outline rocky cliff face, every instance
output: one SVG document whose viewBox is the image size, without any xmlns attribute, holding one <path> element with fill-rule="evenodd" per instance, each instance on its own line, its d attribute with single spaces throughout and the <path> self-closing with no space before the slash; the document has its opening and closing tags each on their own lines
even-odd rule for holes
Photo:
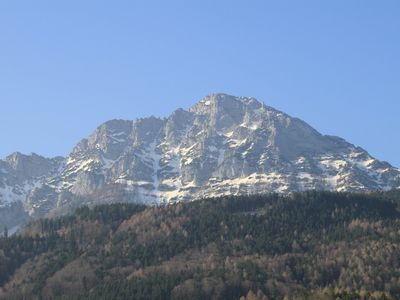
<svg viewBox="0 0 400 300">
<path fill-rule="evenodd" d="M 90 137 L 81 141 L 66 159 L 47 159 L 34 155 L 27 157 L 16 153 L 0 163 L 0 193 L 3 206 L 15 202 L 21 202 L 30 216 L 35 217 L 69 212 L 79 205 L 127 201 L 156 204 L 184 201 L 227 194 L 244 194 L 274 192 L 285 193 L 312 189 L 346 191 L 386 190 L 400 187 L 400 171 L 387 163 L 376 160 L 364 150 L 336 137 L 322 135 L 304 122 L 267 106 L 253 98 L 235 97 L 223 94 L 214 94 L 205 98 L 188 110 L 178 109 L 167 118 L 162 119 L 151 117 L 133 121 L 113 120 L 99 126 Z"/>
<path fill-rule="evenodd" d="M 25 222 L 29 217 L 25 208 L 27 198 L 32 190 L 45 184 L 50 177 L 57 176 L 62 168 L 64 159 L 60 157 L 49 159 L 43 157 L 35 154 L 26 155 L 16 152 L 5 158 L 5 160 L 0 160 L 0 228 L 7 226 L 12 232 L 14 228 Z"/>
</svg>

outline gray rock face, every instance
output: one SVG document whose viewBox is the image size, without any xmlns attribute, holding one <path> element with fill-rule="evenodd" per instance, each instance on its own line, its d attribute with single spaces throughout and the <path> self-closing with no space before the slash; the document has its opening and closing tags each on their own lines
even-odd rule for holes
<svg viewBox="0 0 400 300">
<path fill-rule="evenodd" d="M 52 159 L 48 159 L 35 154 L 26 155 L 16 152 L 7 157 L 4 161 L 0 160 L 0 207 L 17 201 L 18 200 L 24 202 L 26 196 L 33 187 L 43 182 L 45 182 L 48 177 L 58 174 L 65 159 L 58 157 Z"/>
<path fill-rule="evenodd" d="M 351 144 L 340 138 L 321 134 L 304 122 L 267 106 L 253 98 L 235 97 L 223 94 L 214 94 L 205 98 L 188 110 L 178 109 L 167 118 L 160 119 L 153 117 L 133 121 L 112 120 L 98 127 L 90 137 L 81 141 L 66 159 L 46 159 L 36 155 L 26 156 L 15 153 L 0 163 L 0 199 L 8 199 L 3 204 L 21 202 L 31 217 L 66 213 L 83 204 L 93 204 L 121 201 L 131 201 L 152 204 L 168 203 L 229 194 L 241 194 L 275 192 L 285 193 L 312 189 L 346 191 L 386 190 L 400 187 L 400 171 L 387 163 L 376 160 L 364 150 Z M 16 197 L 10 200 L 9 193 L 11 186 Z"/>
<path fill-rule="evenodd" d="M 49 159 L 43 157 L 35 154 L 26 155 L 16 152 L 7 157 L 4 161 L 0 159 L 0 225 L 1 231 L 6 225 L 11 231 L 29 220 L 27 202 L 28 195 L 37 187 L 42 185 L 47 181 L 49 177 L 57 176 L 63 165 L 64 159 L 60 157 Z"/>
</svg>

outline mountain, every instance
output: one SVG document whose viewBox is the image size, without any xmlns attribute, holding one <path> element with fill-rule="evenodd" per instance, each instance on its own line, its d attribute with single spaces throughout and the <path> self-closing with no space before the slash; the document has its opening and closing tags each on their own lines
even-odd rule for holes
<svg viewBox="0 0 400 300">
<path fill-rule="evenodd" d="M 8 225 L 11 233 L 21 224 L 28 220 L 29 216 L 28 212 L 25 208 L 27 198 L 31 191 L 38 187 L 42 187 L 47 182 L 48 178 L 58 175 L 63 165 L 64 158 L 60 157 L 49 159 L 43 157 L 36 154 L 26 155 L 17 152 L 10 155 L 4 160 L 0 160 L 0 223 L 1 229 Z"/>
<path fill-rule="evenodd" d="M 388 190 L 400 187 L 400 170 L 374 158 L 361 148 L 355 146 L 338 137 L 322 135 L 300 119 L 293 118 L 252 98 L 236 97 L 224 94 L 213 94 L 203 99 L 188 110 L 178 109 L 165 119 L 152 117 L 134 120 L 112 120 L 101 125 L 86 139 L 79 142 L 67 158 L 46 159 L 35 155 L 27 156 L 15 154 L 0 163 L 2 174 L 0 178 L 3 211 L 15 206 L 33 218 L 69 213 L 84 204 L 91 205 L 116 202 L 134 202 L 154 205 L 226 195 L 238 195 L 271 192 L 285 193 L 308 190 L 353 191 Z"/>
<path fill-rule="evenodd" d="M 91 299 L 96 300 L 121 299 L 163 299 L 167 300 L 202 299 L 218 300 L 229 299 L 291 299 L 295 300 L 314 299 L 400 299 L 400 191 L 382 192 L 365 194 L 318 192 L 311 192 L 277 195 L 228 196 L 159 207 L 151 207 L 135 204 L 116 204 L 79 208 L 73 215 L 60 218 L 38 220 L 26 227 L 20 235 L 0 239 L 0 299 Z"/>
</svg>

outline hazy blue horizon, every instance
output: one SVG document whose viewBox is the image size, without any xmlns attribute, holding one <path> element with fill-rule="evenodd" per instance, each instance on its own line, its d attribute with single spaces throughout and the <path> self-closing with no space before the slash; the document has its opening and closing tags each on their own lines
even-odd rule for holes
<svg viewBox="0 0 400 300">
<path fill-rule="evenodd" d="M 67 155 L 78 142 L 89 135 L 100 124 L 111 119 L 133 119 L 152 115 L 165 117 L 178 108 L 187 109 L 208 94 L 220 92 L 238 96 L 250 96 L 292 116 L 300 118 L 323 134 L 337 135 L 358 146 L 362 147 L 379 159 L 400 167 L 400 162 L 398 133 L 400 129 L 400 34 L 400 1 L 336 1 L 331 3 L 319 1 L 255 1 L 247 2 L 222 0 L 191 3 L 183 1 L 84 1 L 69 1 L 64 3 L 51 1 L 9 1 L 0 3 L 0 120 L 1 158 L 15 151 L 26 153 L 34 152 L 46 156 Z"/>
</svg>

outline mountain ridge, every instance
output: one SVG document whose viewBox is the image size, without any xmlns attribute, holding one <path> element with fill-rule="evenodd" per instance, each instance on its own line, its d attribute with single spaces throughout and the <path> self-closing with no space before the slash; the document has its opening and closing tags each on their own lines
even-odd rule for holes
<svg viewBox="0 0 400 300">
<path fill-rule="evenodd" d="M 0 206 L 7 207 L 21 202 L 25 212 L 32 218 L 69 213 L 83 204 L 93 205 L 114 202 L 136 202 L 154 205 L 234 194 L 238 195 L 271 192 L 285 193 L 308 190 L 361 191 L 395 189 L 400 187 L 400 171 L 388 163 L 377 160 L 366 151 L 338 137 L 322 134 L 299 118 L 294 118 L 251 97 L 237 97 L 218 93 L 207 96 L 187 110 L 177 109 L 166 118 L 150 117 L 133 120 L 110 120 L 97 127 L 92 134 L 78 143 L 67 157 L 47 159 L 37 155 L 25 156 L 20 154 L 0 162 Z M 0 224 L 10 226 L 16 224 Z"/>
</svg>

